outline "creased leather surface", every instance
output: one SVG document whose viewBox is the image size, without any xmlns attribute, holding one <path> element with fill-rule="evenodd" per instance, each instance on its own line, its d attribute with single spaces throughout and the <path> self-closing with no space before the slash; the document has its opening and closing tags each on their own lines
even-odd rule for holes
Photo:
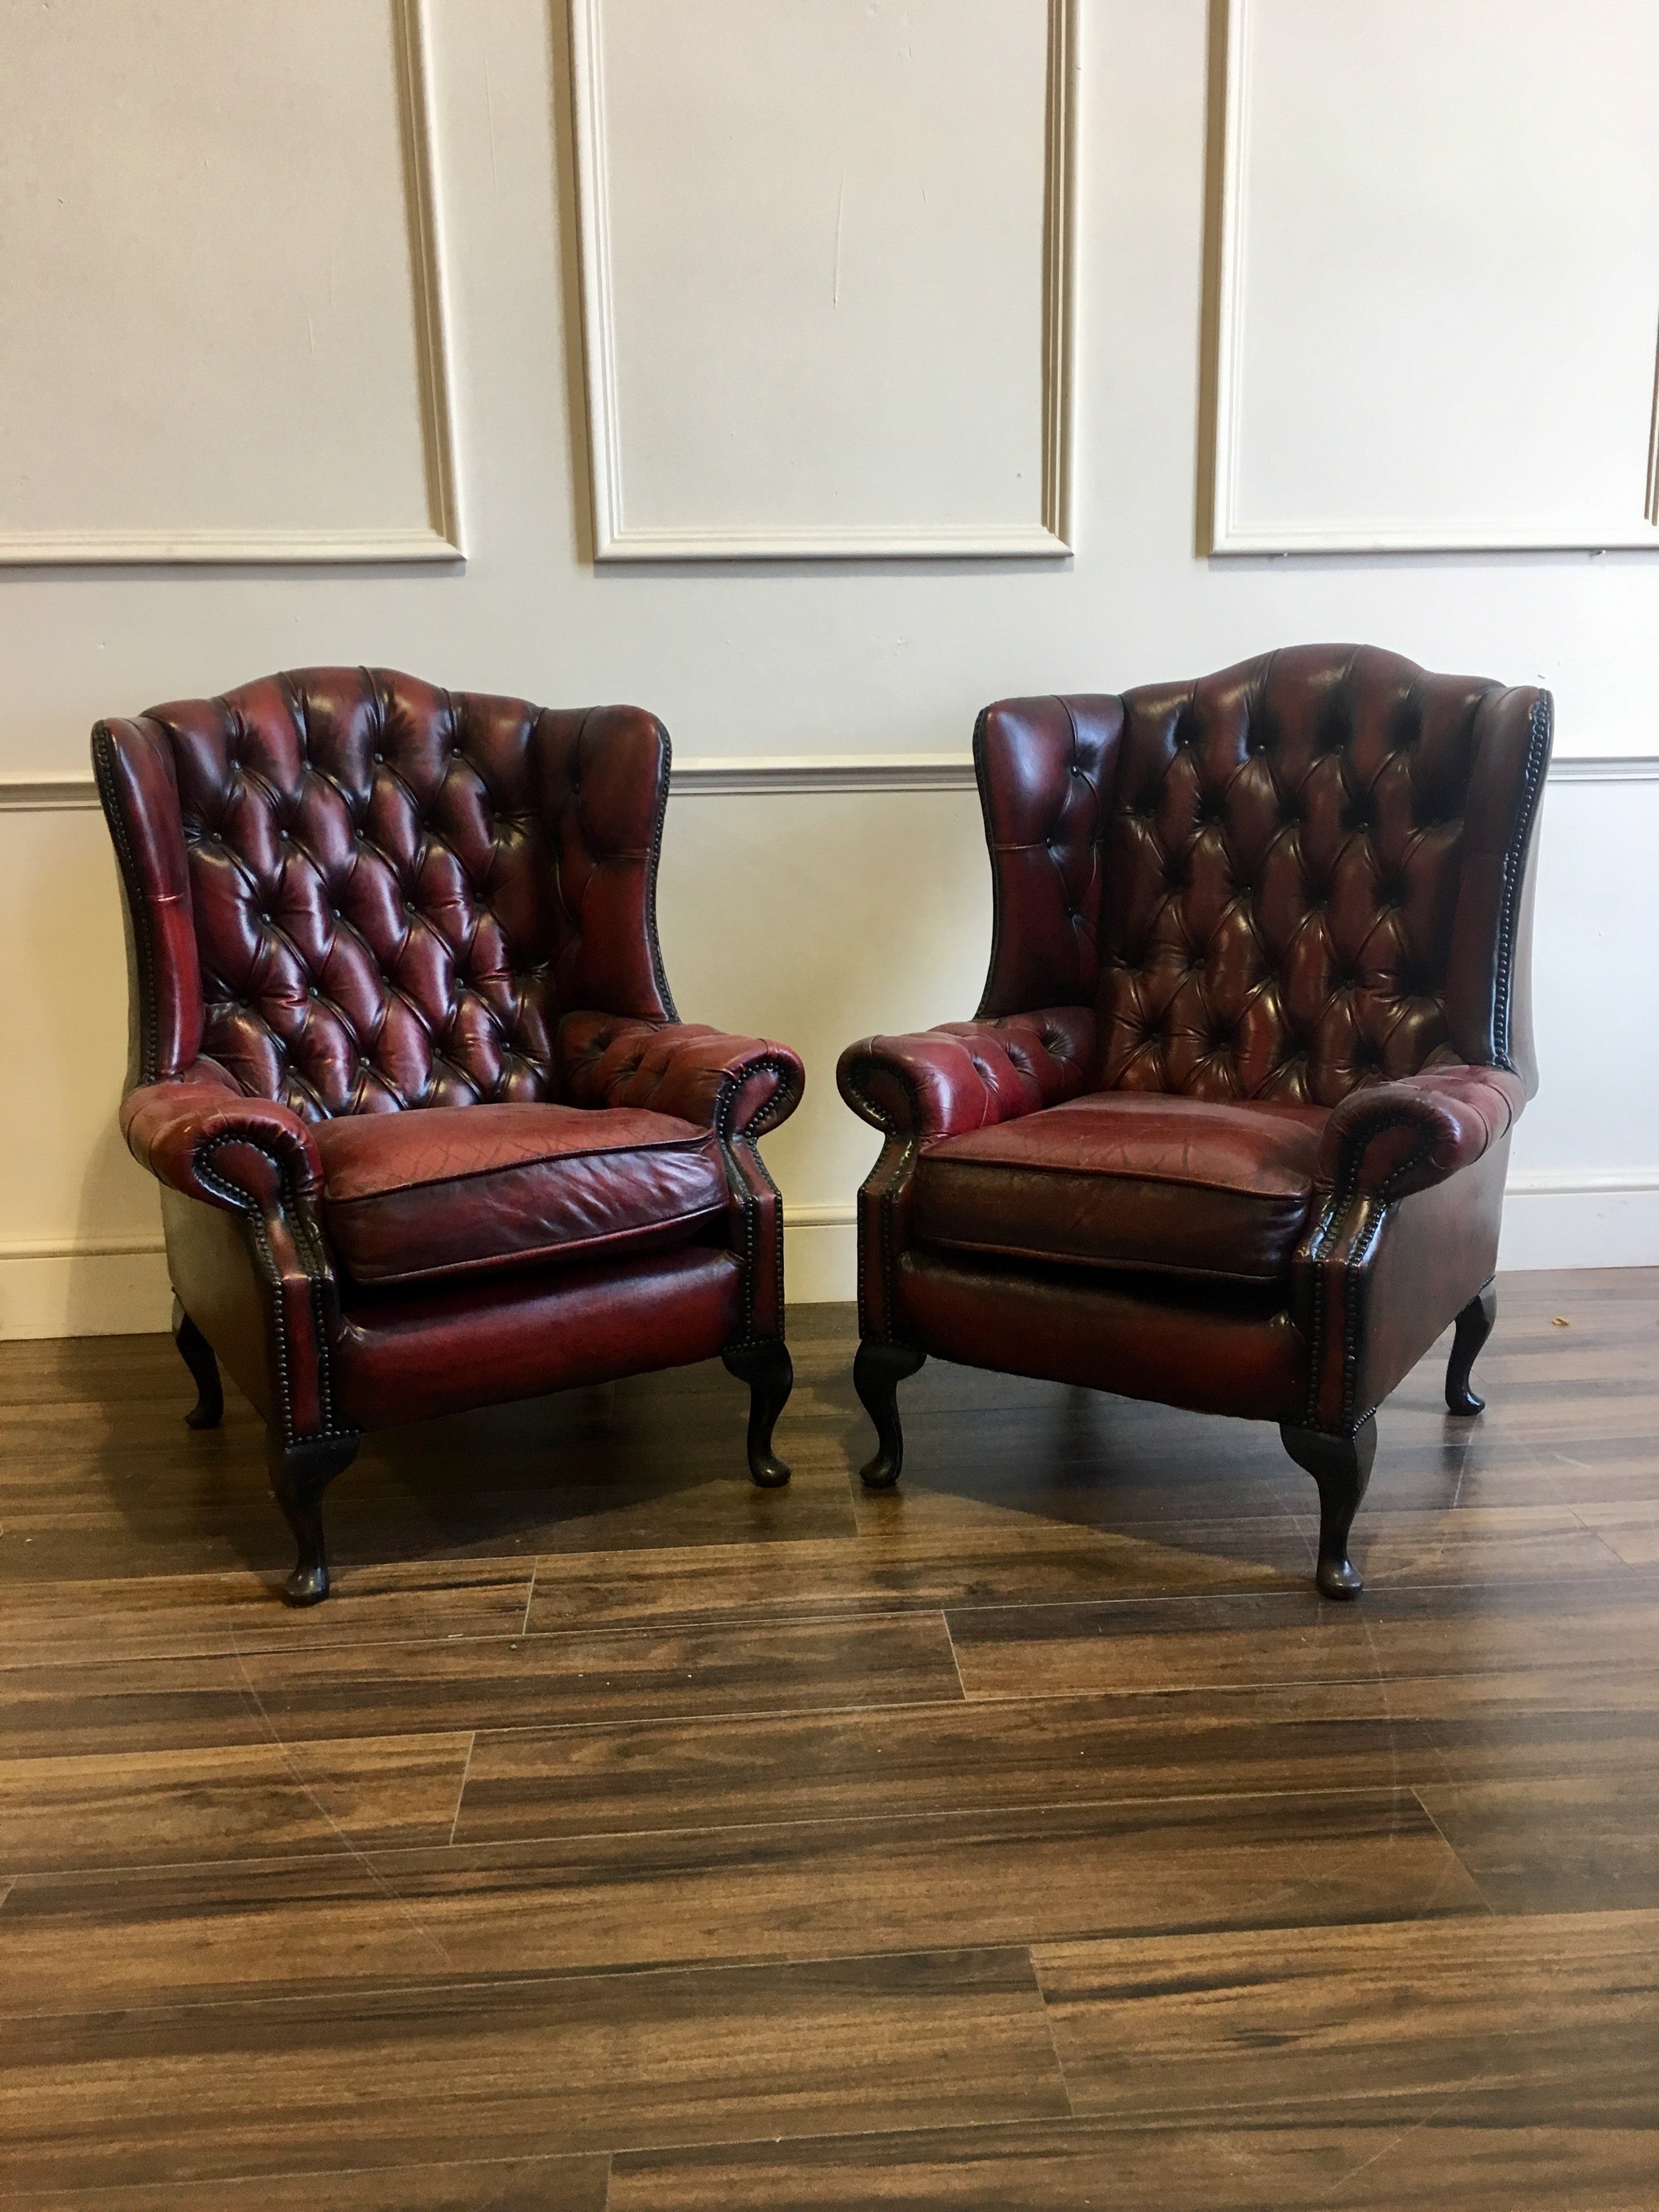
<svg viewBox="0 0 1659 2212">
<path fill-rule="evenodd" d="M 1519 1076 L 1497 1068 L 1440 1063 L 1412 1078 L 1350 1094 L 1328 1118 L 1320 1151 L 1316 1176 L 1322 1187 L 1401 1197 L 1439 1182 L 1473 1164 L 1507 1134 L 1526 1103 L 1525 1089 Z"/>
<path fill-rule="evenodd" d="M 321 1187 L 320 1163 L 311 1130 L 291 1109 L 274 1101 L 241 1096 L 222 1074 L 215 1081 L 200 1062 L 181 1081 L 149 1085 L 128 1093 L 120 1108 L 120 1123 L 130 1148 L 140 1163 L 169 1187 L 212 1205 L 236 1211 L 237 1200 L 222 1188 L 228 1180 L 261 1206 L 279 1204 L 283 1183 L 293 1194 L 311 1198 Z"/>
<path fill-rule="evenodd" d="M 729 1035 L 703 1024 L 636 1022 L 602 1014 L 578 1013 L 565 1019 L 559 1036 L 569 1097 L 578 1106 L 642 1107 L 751 1141 L 792 1114 L 805 1091 L 805 1070 L 794 1051 L 771 1040 Z"/>
<path fill-rule="evenodd" d="M 666 1115 L 636 1109 L 592 1110 L 549 1104 L 424 1110 L 390 1121 L 346 1116 L 318 1126 L 314 1137 L 323 1170 L 325 1220 L 337 1261 L 356 1282 L 381 1285 L 493 1271 L 536 1261 L 561 1265 L 684 1243 L 726 1212 L 729 1192 L 718 1141 L 712 1132 Z"/>
<path fill-rule="evenodd" d="M 622 1264 L 562 1270 L 541 1276 L 375 1297 L 362 1292 L 348 1309 L 334 1354 L 337 1398 L 343 1417 L 358 1427 L 371 1428 L 712 1358 L 739 1334 L 743 1268 L 732 1254 L 691 1246 Z"/>
<path fill-rule="evenodd" d="M 919 1250 L 904 1255 L 895 1273 L 896 1335 L 944 1358 L 996 1370 L 1048 1377 L 1203 1411 L 1272 1419 L 1297 1419 L 1306 1392 L 1307 1345 L 1286 1310 L 1238 1293 L 1231 1300 L 1163 1292 L 1143 1279 L 1127 1280 L 975 1262 L 964 1257 Z"/>
<path fill-rule="evenodd" d="M 1282 1281 L 1310 1209 L 1324 1113 L 1319 1109 L 1237 1105 L 1185 1098 L 1109 1092 L 1081 1097 L 1007 1123 L 945 1140 L 926 1150 L 916 1168 L 911 1232 L 920 1243 L 1015 1259 L 1267 1284 Z"/>
<path fill-rule="evenodd" d="M 1077 1094 L 1086 1084 L 1094 1043 L 1094 1021 L 1085 1008 L 1058 1008 L 1004 1018 L 947 1024 L 911 1036 L 869 1037 L 845 1049 L 837 1066 L 842 1095 L 860 1115 L 877 1127 L 913 1134 L 924 1144 L 1018 1117 Z"/>
</svg>

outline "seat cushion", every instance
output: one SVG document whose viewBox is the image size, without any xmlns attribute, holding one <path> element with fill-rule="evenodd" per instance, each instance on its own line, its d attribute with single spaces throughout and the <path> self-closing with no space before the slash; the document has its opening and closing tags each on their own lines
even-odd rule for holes
<svg viewBox="0 0 1659 2212">
<path fill-rule="evenodd" d="M 543 1103 L 404 1110 L 387 1115 L 341 1116 L 314 1126 L 323 1169 L 325 1218 L 334 1255 L 348 1275 L 362 1285 L 393 1285 L 663 1249 L 688 1241 L 723 1214 L 730 1200 L 722 1158 L 714 1133 L 673 1117 L 636 1109 L 590 1109 Z"/>
<path fill-rule="evenodd" d="M 1163 1094 L 1112 1092 L 1091 1095 L 931 1146 L 916 1168 L 912 1231 L 918 1243 L 960 1252 L 1250 1284 L 1275 1283 L 1284 1277 L 1312 1201 L 1314 1172 L 1326 1109 L 1216 1103 Z"/>
</svg>

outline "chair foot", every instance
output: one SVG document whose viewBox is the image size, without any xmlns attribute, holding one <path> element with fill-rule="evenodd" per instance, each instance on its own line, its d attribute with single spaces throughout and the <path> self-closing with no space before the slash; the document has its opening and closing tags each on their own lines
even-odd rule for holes
<svg viewBox="0 0 1659 2212">
<path fill-rule="evenodd" d="M 1497 1309 L 1495 1279 L 1489 1279 L 1480 1291 L 1456 1316 L 1455 1340 L 1446 1376 L 1445 1395 L 1448 1410 L 1455 1416 L 1473 1417 L 1483 1411 L 1486 1401 L 1468 1386 L 1472 1367 L 1494 1327 Z"/>
<path fill-rule="evenodd" d="M 925 1353 L 907 1345 L 878 1340 L 864 1340 L 855 1357 L 854 1376 L 854 1388 L 877 1431 L 878 1452 L 861 1470 L 861 1479 L 866 1486 L 875 1491 L 890 1488 L 897 1482 L 902 1466 L 903 1440 L 896 1400 L 897 1384 L 920 1370 L 925 1360 Z"/>
<path fill-rule="evenodd" d="M 747 1437 L 747 1458 L 752 1480 L 760 1487 L 778 1487 L 788 1483 L 791 1474 L 790 1466 L 774 1452 L 771 1443 L 774 1426 L 790 1395 L 793 1382 L 793 1364 L 787 1346 L 781 1340 L 766 1340 L 727 1350 L 722 1356 L 729 1372 L 750 1386 L 750 1401 Z"/>
<path fill-rule="evenodd" d="M 297 1607 L 318 1604 L 329 1595 L 330 1583 L 320 1501 L 328 1484 L 353 1462 L 359 1444 L 356 1434 L 307 1439 L 285 1449 L 272 1440 L 270 1447 L 271 1490 L 295 1537 L 298 1548 L 296 1563 L 283 1588 L 286 1602 Z"/>
<path fill-rule="evenodd" d="M 223 1394 L 216 1354 L 175 1294 L 172 1308 L 172 1331 L 176 1346 L 198 1388 L 198 1403 L 185 1417 L 186 1425 L 198 1431 L 217 1427 L 223 1416 Z"/>
<path fill-rule="evenodd" d="M 1363 1579 L 1346 1555 L 1350 1528 L 1370 1480 L 1376 1443 L 1375 1415 L 1369 1415 L 1351 1437 L 1283 1424 L 1279 1431 L 1288 1454 L 1316 1480 L 1321 1499 L 1321 1533 L 1316 1581 L 1322 1595 L 1334 1599 L 1352 1599 L 1363 1590 Z"/>
</svg>

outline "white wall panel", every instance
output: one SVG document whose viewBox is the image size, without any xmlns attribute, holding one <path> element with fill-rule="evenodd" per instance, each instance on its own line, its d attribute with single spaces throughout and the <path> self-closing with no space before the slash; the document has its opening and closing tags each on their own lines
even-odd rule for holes
<svg viewBox="0 0 1659 2212">
<path fill-rule="evenodd" d="M 1659 8 L 1612 0 L 1229 0 L 1217 325 L 1214 548 L 1220 551 L 1659 545 L 1650 508 L 1659 302 Z"/>
<path fill-rule="evenodd" d="M 1069 0 L 571 0 L 597 548 L 603 559 L 941 553 L 1058 554 L 1063 551 L 1070 145 Z"/>
<path fill-rule="evenodd" d="M 974 1006 L 988 952 L 989 891 L 976 806 L 961 772 L 976 708 L 1011 692 L 1106 688 L 1200 672 L 1291 640 L 1370 639 L 1434 666 L 1551 684 L 1558 701 L 1558 770 L 1546 800 L 1536 972 L 1542 1091 L 1520 1127 L 1504 1251 L 1510 1265 L 1659 1261 L 1659 1048 L 1654 757 L 1659 754 L 1659 570 L 1645 553 L 1510 552 L 1215 561 L 1194 554 L 1194 495 L 1207 465 L 1196 403 L 1202 354 L 1209 0 L 1079 0 L 1076 554 L 1072 562 L 594 564 L 590 532 L 577 190 L 566 10 L 544 0 L 424 0 L 456 418 L 466 462 L 467 565 L 14 570 L 0 574 L 0 768 L 38 811 L 0 813 L 0 1024 L 19 1065 L 0 1102 L 0 1331 L 161 1326 L 162 1283 L 154 1187 L 126 1159 L 113 1123 L 125 1048 L 125 979 L 112 866 L 97 812 L 58 807 L 52 786 L 85 776 L 92 720 L 308 663 L 368 661 L 566 705 L 633 698 L 664 716 L 680 759 L 729 764 L 681 781 L 669 812 L 662 908 L 668 970 L 686 1015 L 783 1035 L 807 1057 L 805 1105 L 767 1145 L 787 1200 L 792 1293 L 849 1292 L 853 1194 L 878 1145 L 836 1096 L 835 1058 L 858 1035 L 962 1017 Z M 747 66 L 744 9 L 696 0 L 709 72 Z M 87 431 L 88 481 L 141 465 L 118 411 Z M 380 201 L 335 198 L 342 253 L 369 252 L 382 228 Z M 388 80 L 366 47 L 367 91 L 337 82 L 326 97 L 367 116 Z M 1629 0 L 1620 17 L 1639 52 L 1653 0 Z M 179 133 L 216 143 L 216 123 L 179 107 Z M 125 90 L 92 70 L 82 93 L 118 108 Z M 280 458 L 303 476 L 310 449 L 288 429 Z M 222 202 L 234 246 L 252 219 L 233 194 Z M 173 0 L 130 0 L 154 31 Z M 1536 320 L 1556 312 L 1540 272 Z M 0 419 L 0 466 L 15 463 Z"/>
<path fill-rule="evenodd" d="M 0 235 L 6 246 L 0 313 L 0 562 L 64 562 L 453 558 L 456 532 L 417 0 L 0 0 Z"/>
</svg>

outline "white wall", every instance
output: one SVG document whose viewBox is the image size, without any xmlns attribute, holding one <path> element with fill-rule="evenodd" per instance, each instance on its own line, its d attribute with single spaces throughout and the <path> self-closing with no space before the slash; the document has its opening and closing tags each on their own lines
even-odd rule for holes
<svg viewBox="0 0 1659 2212">
<path fill-rule="evenodd" d="M 432 170 L 465 562 L 17 567 L 1 572 L 0 939 L 10 950 L 0 1005 L 13 1060 L 0 1111 L 0 1334 L 160 1326 L 165 1311 L 154 1193 L 112 1133 L 125 1048 L 125 975 L 111 860 L 97 813 L 40 797 L 40 780 L 83 775 L 91 720 L 308 661 L 378 662 L 562 704 L 632 698 L 664 716 L 683 758 L 860 756 L 871 788 L 820 789 L 783 775 L 738 795 L 692 781 L 670 806 L 661 908 L 670 975 L 687 1017 L 779 1033 L 806 1054 L 808 1102 L 768 1150 L 793 1212 L 792 1292 L 809 1298 L 851 1293 L 851 1197 L 875 1145 L 835 1096 L 835 1056 L 852 1036 L 966 1014 L 983 978 L 990 910 L 975 801 L 969 788 L 893 789 L 892 756 L 964 755 L 975 712 L 988 697 L 1032 690 L 1106 688 L 1211 668 L 1286 640 L 1367 638 L 1436 665 L 1553 686 L 1562 757 L 1616 762 L 1595 781 L 1558 781 L 1546 804 L 1537 965 L 1542 1091 L 1519 1132 L 1503 1257 L 1510 1266 L 1659 1261 L 1659 1130 L 1649 1104 L 1659 1077 L 1651 949 L 1657 943 L 1659 566 L 1643 550 L 1215 558 L 1198 555 L 1210 463 L 1202 417 L 1209 12 L 1202 0 L 1079 0 L 1075 416 L 1070 558 L 607 565 L 592 562 L 567 28 L 549 0 L 426 0 Z M 143 344 L 150 392 L 167 330 L 101 327 L 98 300 L 49 295 L 41 307 L 106 353 L 106 401 L 82 424 L 86 454 L 107 445 L 117 482 L 127 421 L 114 401 L 123 349 Z M 176 0 L 150 0 L 120 100 L 169 102 L 197 58 L 169 30 Z M 379 402 L 410 407 L 410 331 L 392 325 L 319 434 L 335 435 Z M 725 0 L 697 0 L 708 67 L 719 65 Z M 0 0 L 0 34 L 10 47 L 41 12 L 24 0 Z M 28 463 L 0 428 L 0 485 Z M 1425 288 L 1454 286 L 1456 270 L 1426 266 Z M 288 461 L 280 445 L 260 447 L 274 477 Z M 326 296 L 321 265 L 297 275 Z"/>
</svg>

